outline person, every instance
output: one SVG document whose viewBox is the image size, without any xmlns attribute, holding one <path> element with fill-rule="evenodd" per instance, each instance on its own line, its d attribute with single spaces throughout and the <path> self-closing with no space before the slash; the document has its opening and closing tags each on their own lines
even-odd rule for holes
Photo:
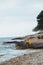
<svg viewBox="0 0 43 65">
<path fill-rule="evenodd" d="M 30 45 L 32 44 L 32 42 L 29 38 L 29 40 L 26 40 L 26 43 Z"/>
</svg>

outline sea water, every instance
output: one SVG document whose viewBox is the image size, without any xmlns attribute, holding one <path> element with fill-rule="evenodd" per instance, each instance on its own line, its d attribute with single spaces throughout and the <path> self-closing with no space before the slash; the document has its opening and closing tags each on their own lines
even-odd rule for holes
<svg viewBox="0 0 43 65">
<path fill-rule="evenodd" d="M 33 52 L 36 52 L 37 50 L 26 49 L 24 50 L 16 50 L 16 45 L 14 44 L 3 44 L 3 42 L 11 41 L 12 38 L 6 38 L 8 37 L 4 38 L 0 38 L 0 63 L 10 59 L 14 57 L 15 57 L 26 54 Z M 39 50 L 38 49 L 38 51 L 39 51 Z"/>
</svg>

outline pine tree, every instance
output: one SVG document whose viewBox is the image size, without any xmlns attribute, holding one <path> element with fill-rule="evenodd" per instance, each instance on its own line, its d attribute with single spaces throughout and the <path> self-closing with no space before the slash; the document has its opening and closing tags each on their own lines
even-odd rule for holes
<svg viewBox="0 0 43 65">
<path fill-rule="evenodd" d="M 33 31 L 43 31 L 43 11 L 41 11 L 41 13 L 37 16 L 37 20 L 38 24 L 37 27 L 34 28 Z"/>
</svg>

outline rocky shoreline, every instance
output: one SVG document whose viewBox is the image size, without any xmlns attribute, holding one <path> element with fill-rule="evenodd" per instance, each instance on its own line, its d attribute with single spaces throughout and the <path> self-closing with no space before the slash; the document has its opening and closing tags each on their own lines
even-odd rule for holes
<svg viewBox="0 0 43 65">
<path fill-rule="evenodd" d="M 29 48 L 34 48 L 38 49 L 39 48 L 43 48 L 43 32 L 39 32 L 41 33 L 32 34 L 34 35 L 29 35 L 22 37 L 14 38 L 10 40 L 12 41 L 5 42 L 2 44 L 16 44 L 17 46 Z M 32 44 L 31 45 L 28 43 L 26 43 L 26 40 L 31 40 Z"/>
<path fill-rule="evenodd" d="M 43 32 L 41 32 L 33 35 L 28 35 L 22 38 L 19 37 L 19 38 L 13 38 L 12 41 L 11 41 L 10 42 L 8 41 L 8 42 L 4 42 L 4 44 L 12 44 L 12 43 L 16 43 L 18 47 L 17 49 L 19 48 L 20 49 L 21 48 L 21 49 L 25 47 L 26 47 L 25 49 L 27 48 L 26 45 L 24 46 L 23 44 L 24 44 L 24 41 L 20 41 L 20 42 L 14 40 L 26 40 L 29 39 L 32 40 L 32 45 L 30 45 L 30 47 L 28 46 L 28 50 L 29 48 L 33 49 L 34 48 L 34 49 L 41 49 L 40 52 L 39 51 L 38 52 L 33 52 L 28 54 L 25 54 L 21 56 L 18 56 L 19 57 L 13 58 L 9 60 L 2 63 L 0 63 L 0 65 L 43 65 Z M 20 48 L 19 47 L 20 46 Z M 23 47 L 21 48 L 21 47 Z M 19 45 L 20 44 L 20 45 Z M 41 48 L 42 48 L 42 49 Z"/>
<path fill-rule="evenodd" d="M 8 61 L 6 61 L 0 64 L 1 65 L 43 65 L 43 50 L 39 51 L 41 52 L 36 52 L 28 54 L 25 54 L 25 55 L 14 58 L 13 58 Z"/>
</svg>

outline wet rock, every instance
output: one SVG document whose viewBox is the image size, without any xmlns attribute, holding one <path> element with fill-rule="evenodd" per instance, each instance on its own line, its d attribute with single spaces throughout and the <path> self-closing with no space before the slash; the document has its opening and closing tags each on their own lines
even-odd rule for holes
<svg viewBox="0 0 43 65">
<path fill-rule="evenodd" d="M 16 38 L 11 39 L 13 40 L 17 40 L 24 39 L 24 37 L 20 37 Z"/>
</svg>

